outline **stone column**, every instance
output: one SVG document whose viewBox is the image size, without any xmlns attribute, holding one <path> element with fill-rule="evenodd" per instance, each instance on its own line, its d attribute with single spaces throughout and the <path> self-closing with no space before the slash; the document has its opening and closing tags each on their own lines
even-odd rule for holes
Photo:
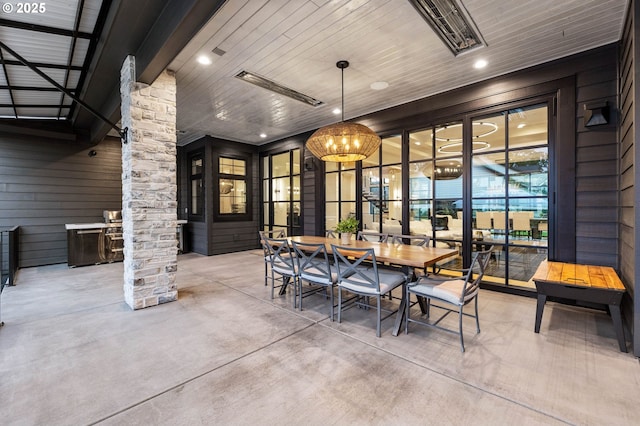
<svg viewBox="0 0 640 426">
<path fill-rule="evenodd" d="M 177 241 L 176 236 L 177 212 L 176 151 L 176 84 L 175 75 L 167 71 L 163 72 L 151 86 L 135 82 L 135 57 L 127 56 L 121 70 L 121 104 L 122 128 L 128 128 L 128 141 L 122 145 L 122 174 L 124 258 L 124 295 L 126 303 L 134 310 L 177 300 L 176 274 L 177 270 Z"/>
</svg>

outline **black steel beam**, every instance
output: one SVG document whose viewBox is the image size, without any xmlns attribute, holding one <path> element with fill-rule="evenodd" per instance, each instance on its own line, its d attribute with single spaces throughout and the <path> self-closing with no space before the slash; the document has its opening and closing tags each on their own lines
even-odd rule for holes
<svg viewBox="0 0 640 426">
<path fill-rule="evenodd" d="M 24 58 L 1 41 L 0 43 L 0 48 L 4 49 L 22 63 L 47 81 L 59 90 L 74 100 L 93 115 L 109 125 L 119 133 L 124 143 L 127 143 L 127 129 L 122 129 L 93 108 L 80 99 L 74 94 L 69 91 L 39 69 L 31 64 Z"/>
<path fill-rule="evenodd" d="M 40 32 L 70 37 L 74 37 L 86 39 L 93 39 L 93 34 L 82 32 L 69 30 L 60 28 L 56 28 L 47 26 L 14 21 L 5 19 L 0 19 L 0 26 L 14 28 L 24 30 Z"/>
<path fill-rule="evenodd" d="M 136 51 L 137 80 L 144 83 L 151 84 L 166 68 L 196 34 L 213 16 L 225 2 L 225 0 L 211 0 L 207 1 L 191 0 L 170 0 L 154 24 L 151 30 L 146 38 Z"/>
<path fill-rule="evenodd" d="M 6 80 L 9 93 L 12 103 L 13 104 L 15 104 L 13 93 L 10 82 L 9 76 L 7 72 L 6 64 L 4 59 L 4 55 L 2 51 L 0 49 L 0 61 L 2 64 L 3 71 L 5 76 L 5 80 Z M 15 117 L 17 118 L 18 114 L 17 113 L 16 107 L 12 105 L 14 112 Z"/>
<path fill-rule="evenodd" d="M 69 51 L 67 63 L 67 67 L 65 71 L 64 88 L 68 87 L 70 71 L 77 43 L 78 38 L 74 36 L 72 40 L 71 47 Z M 84 11 L 84 0 L 80 0 L 77 7 L 74 27 L 74 31 L 77 32 L 79 28 L 80 23 L 83 11 Z M 65 98 L 64 93 L 60 97 L 60 108 L 58 112 L 58 117 L 62 116 L 62 111 Z M 66 112 L 69 114 L 69 111 Z"/>
<path fill-rule="evenodd" d="M 53 92 L 57 92 L 58 90 L 57 88 L 53 87 L 26 86 L 0 85 L 0 90 L 26 91 L 30 91 Z M 77 90 L 75 89 L 66 89 L 73 93 Z"/>
<path fill-rule="evenodd" d="M 0 108 L 14 108 L 12 107 L 19 108 L 48 108 L 55 109 L 60 107 L 60 105 L 58 104 L 16 104 L 15 102 L 10 104 L 6 104 L 0 103 Z M 69 108 L 72 106 L 70 105 L 63 105 L 62 108 Z"/>
<path fill-rule="evenodd" d="M 85 70 L 85 68 L 81 66 L 69 66 L 65 64 L 54 64 L 48 63 L 32 62 L 31 64 L 39 68 L 43 68 L 60 69 L 66 70 L 68 68 L 74 71 L 81 71 L 81 72 Z M 5 62 L 7 65 L 20 66 L 25 66 L 21 62 L 14 60 L 7 59 Z"/>
</svg>

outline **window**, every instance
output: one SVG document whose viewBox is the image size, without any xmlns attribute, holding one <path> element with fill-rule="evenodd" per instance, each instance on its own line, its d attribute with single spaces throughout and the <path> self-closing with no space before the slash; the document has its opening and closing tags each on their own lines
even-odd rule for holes
<svg viewBox="0 0 640 426">
<path fill-rule="evenodd" d="M 219 159 L 218 170 L 219 206 L 218 213 L 221 215 L 243 215 L 248 212 L 247 205 L 247 161 L 243 159 L 239 159 L 220 156 Z"/>
<path fill-rule="evenodd" d="M 402 195 L 403 191 L 402 172 L 402 137 L 398 135 L 388 137 L 383 138 L 379 152 L 362 161 L 362 226 L 364 230 L 370 230 L 392 234 L 402 234 Z"/>
<path fill-rule="evenodd" d="M 204 215 L 204 180 L 203 167 L 204 161 L 202 152 L 194 153 L 190 158 L 190 170 L 189 175 L 190 179 L 189 196 L 189 212 L 191 220 L 202 220 Z"/>
<path fill-rule="evenodd" d="M 301 149 L 297 148 L 288 151 L 266 156 L 263 159 L 262 183 L 263 187 L 263 230 L 270 230 L 285 229 L 288 235 L 300 235 L 302 226 L 301 215 L 301 202 L 302 198 L 301 183 Z"/>
<path fill-rule="evenodd" d="M 326 172 L 325 179 L 325 199 L 326 203 L 325 230 L 333 230 L 339 221 L 350 216 L 356 217 L 356 174 L 355 163 L 347 163 L 325 162 L 325 168 Z"/>
</svg>

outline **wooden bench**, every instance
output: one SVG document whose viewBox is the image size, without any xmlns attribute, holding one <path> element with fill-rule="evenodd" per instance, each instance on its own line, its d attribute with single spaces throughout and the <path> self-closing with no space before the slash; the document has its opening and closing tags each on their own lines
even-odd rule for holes
<svg viewBox="0 0 640 426">
<path fill-rule="evenodd" d="M 621 352 L 627 352 L 620 308 L 621 301 L 626 289 L 613 268 L 601 266 L 585 265 L 548 261 L 542 261 L 532 279 L 535 283 L 538 294 L 535 327 L 535 332 L 539 333 L 540 326 L 545 303 L 548 296 L 580 301 L 607 305 L 611 316 Z"/>
</svg>

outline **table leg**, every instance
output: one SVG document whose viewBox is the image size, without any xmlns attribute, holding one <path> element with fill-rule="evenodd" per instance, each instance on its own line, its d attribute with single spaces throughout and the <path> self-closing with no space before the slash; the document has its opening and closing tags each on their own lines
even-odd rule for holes
<svg viewBox="0 0 640 426">
<path fill-rule="evenodd" d="M 618 305 L 609 305 L 610 314 L 614 325 L 614 327 L 619 345 L 620 351 L 627 353 L 626 341 L 625 340 L 623 327 L 620 306 Z"/>
<path fill-rule="evenodd" d="M 543 312 L 546 301 L 547 295 L 545 294 L 538 294 L 537 301 L 536 317 L 535 324 L 535 333 L 539 333 L 542 317 Z"/>
<path fill-rule="evenodd" d="M 279 294 L 280 296 L 286 294 L 286 290 L 290 282 L 290 277 L 286 276 L 288 277 L 283 277 L 283 283 L 281 287 L 280 286 Z"/>
<path fill-rule="evenodd" d="M 402 287 L 402 294 L 401 301 L 397 313 L 396 318 L 392 332 L 392 336 L 397 336 L 405 316 L 405 309 L 407 301 L 406 298 L 406 292 L 407 284 L 405 283 Z"/>
</svg>

